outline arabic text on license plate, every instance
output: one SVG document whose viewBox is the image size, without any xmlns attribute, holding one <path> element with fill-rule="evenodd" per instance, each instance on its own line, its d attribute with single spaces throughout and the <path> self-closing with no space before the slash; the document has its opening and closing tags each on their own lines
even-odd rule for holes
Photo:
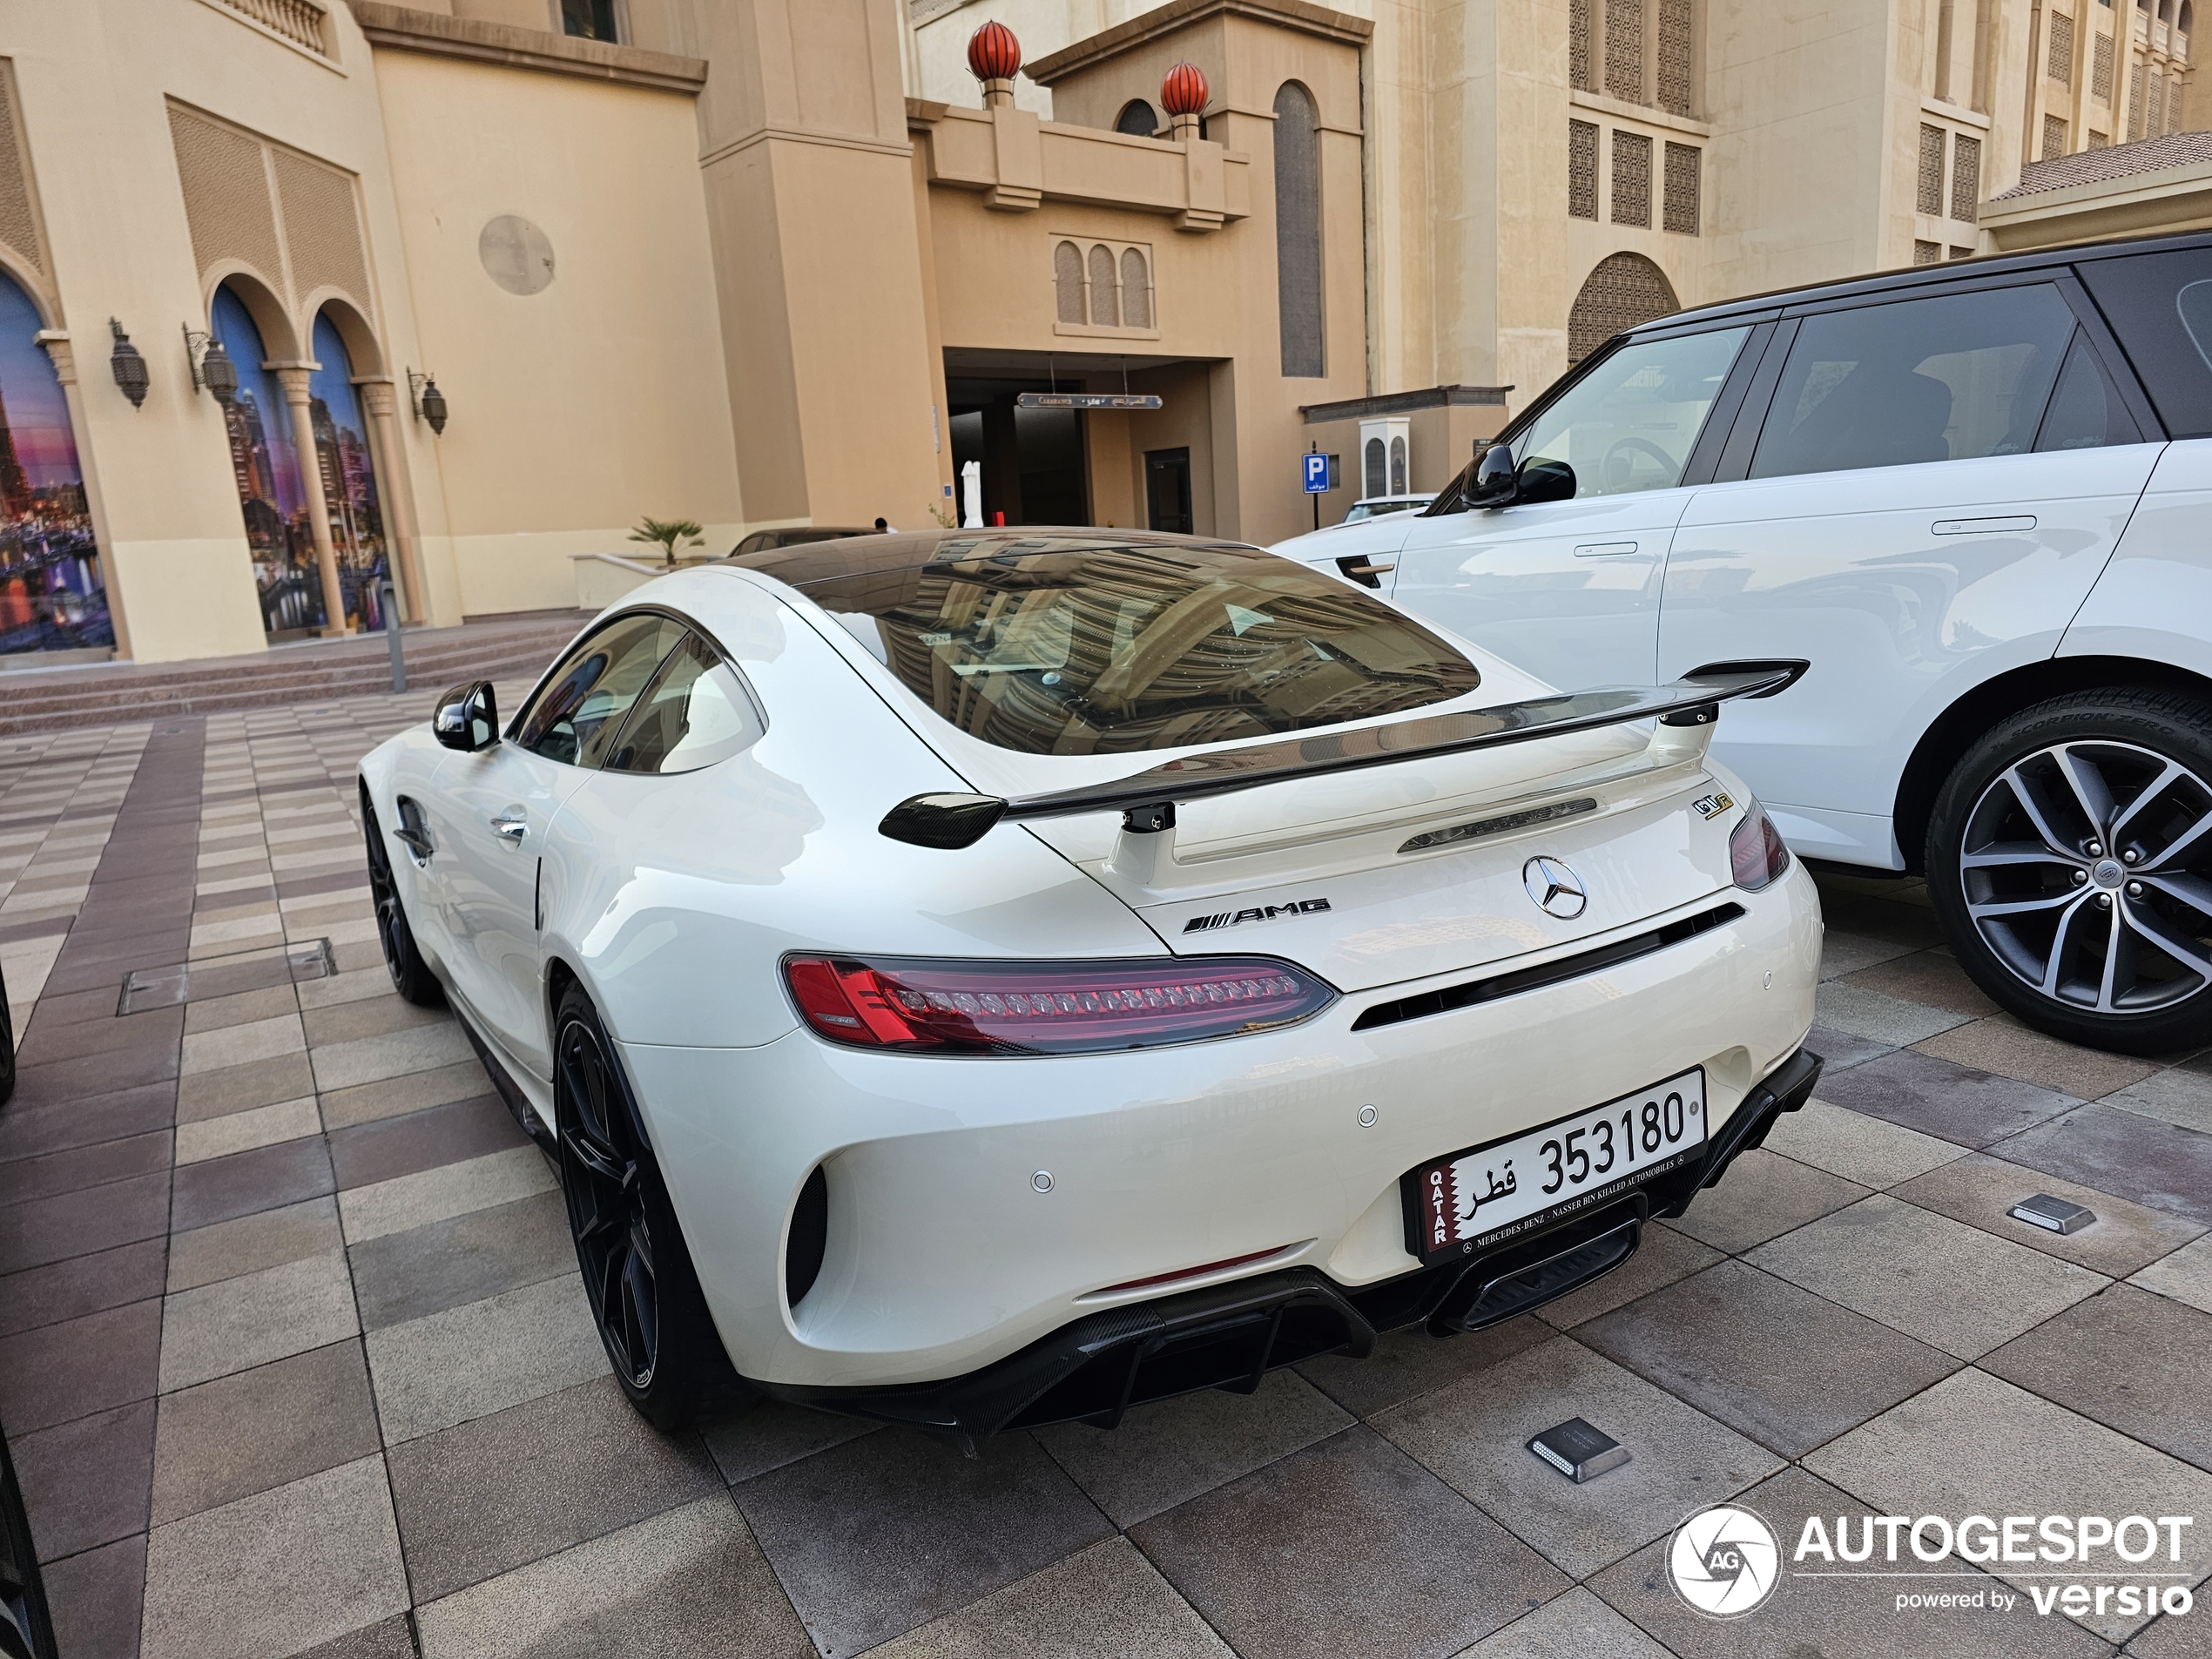
<svg viewBox="0 0 2212 1659">
<path fill-rule="evenodd" d="M 1696 1068 L 1615 1101 L 1507 1140 L 1423 1166 L 1417 1173 L 1422 1259 L 1474 1252 L 1611 1197 L 1681 1164 L 1706 1140 L 1703 1069 Z"/>
</svg>

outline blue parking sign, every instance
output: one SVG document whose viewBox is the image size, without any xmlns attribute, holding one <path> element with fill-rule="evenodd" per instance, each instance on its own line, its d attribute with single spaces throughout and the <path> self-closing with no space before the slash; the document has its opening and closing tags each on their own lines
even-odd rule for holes
<svg viewBox="0 0 2212 1659">
<path fill-rule="evenodd" d="M 1304 490 L 1310 494 L 1325 493 L 1328 489 L 1328 455 L 1316 453 L 1308 453 L 1302 457 L 1303 464 Z"/>
</svg>

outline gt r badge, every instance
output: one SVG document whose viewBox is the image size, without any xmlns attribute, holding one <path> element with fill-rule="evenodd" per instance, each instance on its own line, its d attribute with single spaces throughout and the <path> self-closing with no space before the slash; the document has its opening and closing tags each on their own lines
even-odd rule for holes
<svg viewBox="0 0 2212 1659">
<path fill-rule="evenodd" d="M 1696 799 L 1691 804 L 1704 819 L 1709 820 L 1733 808 L 1735 804 L 1731 797 L 1723 792 L 1716 792 Z"/>
<path fill-rule="evenodd" d="M 1545 855 L 1528 860 L 1524 867 L 1524 886 L 1532 900 L 1548 914 L 1561 921 L 1579 918 L 1588 906 L 1588 895 L 1580 878 L 1565 864 Z"/>
<path fill-rule="evenodd" d="M 1238 925 L 1244 922 L 1271 920 L 1282 917 L 1329 911 L 1332 906 L 1326 898 L 1291 901 L 1282 905 L 1247 907 L 1234 912 L 1195 917 L 1187 921 L 1183 930 L 1185 934 Z"/>
</svg>

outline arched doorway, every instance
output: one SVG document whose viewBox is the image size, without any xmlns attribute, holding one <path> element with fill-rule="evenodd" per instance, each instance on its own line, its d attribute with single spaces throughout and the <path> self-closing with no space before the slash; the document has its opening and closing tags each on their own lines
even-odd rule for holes
<svg viewBox="0 0 2212 1659">
<path fill-rule="evenodd" d="M 230 284 L 218 287 L 212 307 L 212 331 L 237 369 L 239 389 L 226 412 L 231 455 L 266 631 L 272 638 L 303 637 L 325 620 L 311 521 L 289 408 L 274 374 L 262 367 L 269 358 L 260 329 L 245 301 Z"/>
<path fill-rule="evenodd" d="M 1665 275 L 1653 261 L 1637 253 L 1620 253 L 1602 260 L 1592 272 L 1575 300 L 1568 321 L 1568 364 L 1577 364 L 1615 334 L 1682 308 Z"/>
<path fill-rule="evenodd" d="M 310 375 L 311 410 L 320 470 L 348 620 L 361 629 L 376 630 L 384 625 L 380 584 L 389 571 L 388 543 L 367 419 L 353 378 L 354 367 L 337 327 L 327 313 L 317 315 L 311 335 L 313 356 L 320 366 Z"/>
<path fill-rule="evenodd" d="M 77 447 L 59 376 L 36 338 L 44 324 L 31 300 L 13 280 L 0 273 L 0 652 L 113 647 L 113 628 Z"/>
</svg>

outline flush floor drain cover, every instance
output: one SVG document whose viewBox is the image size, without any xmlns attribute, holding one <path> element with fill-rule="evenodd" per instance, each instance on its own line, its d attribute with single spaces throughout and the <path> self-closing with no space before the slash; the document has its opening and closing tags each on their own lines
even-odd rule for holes
<svg viewBox="0 0 2212 1659">
<path fill-rule="evenodd" d="M 337 972 L 334 948 L 327 938 L 317 938 L 131 970 L 122 984 L 117 1011 L 118 1016 L 256 989 L 330 977 Z"/>
</svg>

